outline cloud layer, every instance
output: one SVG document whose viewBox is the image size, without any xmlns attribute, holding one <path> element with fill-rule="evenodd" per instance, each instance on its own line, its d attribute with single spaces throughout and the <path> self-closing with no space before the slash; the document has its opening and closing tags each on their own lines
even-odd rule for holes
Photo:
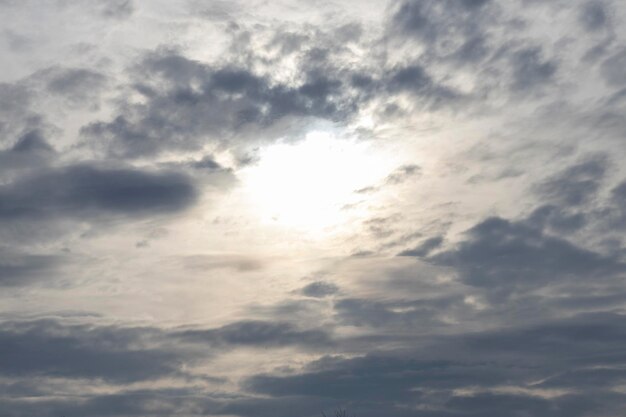
<svg viewBox="0 0 626 417">
<path fill-rule="evenodd" d="M 626 105 L 626 7 L 618 1 L 393 0 L 388 2 L 329 1 L 315 6 L 299 0 L 276 2 L 93 0 L 45 2 L 0 0 L 0 51 L 6 64 L 0 71 L 0 363 L 0 409 L 6 417 L 157 416 L 311 417 L 345 407 L 358 416 L 472 417 L 521 416 L 618 417 L 626 405 L 626 240 L 626 171 L 623 167 Z M 307 151 L 307 163 L 292 160 L 301 154 L 284 149 Z M 323 180 L 327 190 L 313 190 Z"/>
</svg>

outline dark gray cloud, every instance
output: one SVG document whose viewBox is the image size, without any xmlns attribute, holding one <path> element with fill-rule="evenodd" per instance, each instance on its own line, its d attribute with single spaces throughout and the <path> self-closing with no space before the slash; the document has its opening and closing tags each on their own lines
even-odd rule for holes
<svg viewBox="0 0 626 417">
<path fill-rule="evenodd" d="M 210 156 L 206 156 L 200 160 L 196 161 L 192 163 L 192 166 L 197 169 L 212 170 L 217 170 L 222 169 L 222 168 L 219 163 L 218 163 L 214 160 L 212 156 L 208 155 Z"/>
<path fill-rule="evenodd" d="M 626 50 L 622 49 L 609 57 L 601 64 L 601 73 L 603 76 L 605 81 L 608 85 L 617 87 L 626 85 L 626 76 L 622 70 L 621 70 L 626 63 Z"/>
<path fill-rule="evenodd" d="M 536 189 L 542 198 L 552 202 L 562 207 L 578 206 L 589 203 L 597 194 L 603 183 L 608 165 L 607 157 L 597 157 L 581 163 L 574 165 L 559 173 L 537 186 Z"/>
<path fill-rule="evenodd" d="M 0 250 L 0 287 L 5 287 L 22 286 L 30 283 L 48 278 L 62 261 L 61 256 L 47 255 L 21 254 L 6 250 Z"/>
<path fill-rule="evenodd" d="M 625 399 L 611 390 L 626 378 L 619 368 L 611 368 L 624 361 L 623 351 L 626 340 L 622 314 L 607 313 L 577 316 L 519 328 L 508 327 L 475 333 L 433 337 L 422 348 L 409 352 L 381 352 L 353 358 L 327 356 L 308 364 L 305 369 L 285 375 L 264 374 L 251 377 L 244 382 L 245 390 L 258 396 L 209 394 L 197 388 L 186 388 L 146 391 L 129 390 L 107 395 L 85 395 L 78 401 L 42 399 L 36 404 L 21 399 L 32 388 L 16 385 L 13 398 L 4 397 L 1 402 L 10 408 L 10 416 L 25 416 L 41 410 L 40 415 L 51 416 L 58 412 L 77 417 L 87 412 L 95 416 L 132 415 L 170 415 L 174 413 L 256 416 L 291 416 L 296 409 L 299 415 L 314 416 L 320 409 L 346 405 L 358 415 L 374 416 L 382 412 L 403 416 L 497 416 L 506 413 L 569 416 L 586 416 L 617 412 Z M 152 361 L 177 362 L 145 347 L 154 336 L 154 330 L 71 327 L 60 328 L 51 322 L 5 325 L 1 334 L 3 356 L 14 360 L 0 368 L 3 375 L 51 375 L 75 378 L 104 378 L 111 381 L 130 381 L 175 373 L 174 369 Z M 566 393 L 551 397 L 534 394 L 532 390 L 561 389 Z M 518 388 L 518 393 L 498 392 L 499 387 Z M 23 346 L 31 346 L 16 356 L 12 349 Z M 77 360 L 69 364 L 62 358 L 71 353 Z M 145 355 L 140 360 L 132 355 L 140 350 Z M 95 354 L 99 359 L 80 365 Z M 131 365 L 121 358 L 132 358 Z"/>
<path fill-rule="evenodd" d="M 608 312 L 604 313 L 581 314 L 574 317 L 550 321 L 544 323 L 508 329 L 501 329 L 462 336 L 463 346 L 468 355 L 476 354 L 479 350 L 484 357 L 496 354 L 501 358 L 513 359 L 518 356 L 521 361 L 554 361 L 553 366 L 565 366 L 574 365 L 583 367 L 606 365 L 623 361 L 626 356 L 616 348 L 626 343 L 626 330 L 622 321 L 623 315 L 617 312 Z M 550 373 L 550 368 L 543 368 L 541 372 Z M 595 356 L 586 356 L 593 352 Z"/>
<path fill-rule="evenodd" d="M 6 149 L 0 151 L 0 174 L 5 171 L 18 170 L 30 170 L 34 166 L 46 166 L 56 156 L 56 152 L 50 144 L 45 139 L 42 131 L 38 129 L 34 129 L 26 132 L 19 136 L 16 142 Z"/>
<path fill-rule="evenodd" d="M 41 132 L 37 130 L 33 130 L 28 132 L 21 136 L 15 144 L 9 151 L 15 154 L 22 153 L 35 153 L 39 152 L 48 153 L 53 151 L 53 149 L 45 140 L 42 136 Z"/>
<path fill-rule="evenodd" d="M 412 67 L 449 65 L 447 71 L 477 78 L 471 94 L 462 95 L 451 89 L 440 88 L 436 94 L 447 101 L 462 98 L 471 98 L 479 101 L 497 91 L 506 93 L 506 87 L 515 96 L 537 90 L 557 80 L 559 60 L 547 55 L 542 45 L 534 44 L 515 30 L 527 24 L 524 20 L 506 14 L 501 4 L 487 0 L 468 1 L 458 0 L 432 1 L 405 0 L 394 2 L 392 17 L 388 25 L 389 35 L 400 45 L 407 40 L 416 41 L 423 51 L 415 58 Z M 413 87 L 426 85 L 427 77 L 413 69 L 410 77 Z M 509 36 L 493 35 L 506 27 Z"/>
<path fill-rule="evenodd" d="M 127 103 L 120 106 L 120 113 L 111 120 L 93 122 L 83 127 L 81 131 L 88 143 L 114 156 L 131 157 L 154 155 L 167 150 L 196 150 L 209 143 L 221 143 L 234 148 L 238 142 L 257 144 L 262 136 L 272 139 L 288 132 L 294 133 L 302 124 L 322 120 L 334 123 L 347 123 L 374 98 L 408 94 L 418 103 L 431 110 L 442 108 L 456 103 L 463 98 L 462 94 L 436 80 L 421 65 L 400 66 L 366 75 L 358 68 L 338 68 L 332 64 L 332 46 L 328 50 L 309 46 L 297 62 L 298 67 L 297 78 L 290 82 L 276 81 L 269 74 L 257 73 L 238 63 L 215 65 L 190 59 L 173 50 L 164 50 L 150 53 L 136 66 L 130 70 L 131 74 L 141 74 L 132 87 L 146 102 L 139 105 Z"/>
<path fill-rule="evenodd" d="M 310 297 L 321 298 L 333 295 L 339 292 L 339 287 L 332 283 L 321 281 L 316 281 L 304 287 L 301 291 L 303 295 Z"/>
<path fill-rule="evenodd" d="M 2 359 L 0 363 L 0 374 L 6 377 L 53 377 L 99 379 L 114 382 L 126 383 L 157 378 L 176 373 L 181 360 L 174 352 L 161 348 L 140 347 L 142 337 L 150 333 L 145 329 L 128 329 L 102 328 L 83 326 L 65 326 L 52 321 L 4 323 L 0 331 L 0 348 Z"/>
<path fill-rule="evenodd" d="M 595 214 L 609 227 L 618 230 L 623 230 L 626 226 L 626 181 L 623 181 L 610 190 L 610 195 L 608 203 L 605 207 Z"/>
<path fill-rule="evenodd" d="M 626 265 L 616 259 L 579 247 L 564 239 L 546 234 L 542 230 L 524 222 L 516 222 L 494 217 L 475 226 L 467 232 L 467 239 L 459 243 L 457 247 L 433 256 L 432 261 L 438 264 L 456 268 L 462 280 L 468 284 L 492 289 L 494 291 L 509 291 L 519 287 L 528 287 L 548 285 L 571 280 L 592 280 L 626 273 Z"/>
<path fill-rule="evenodd" d="M 33 91 L 24 83 L 0 83 L 0 144 L 4 145 L 8 142 L 13 142 L 16 137 L 26 131 L 38 128 L 43 124 L 42 116 L 32 110 L 34 95 Z"/>
<path fill-rule="evenodd" d="M 625 356 L 620 352 L 625 342 L 623 316 L 616 314 L 595 314 L 578 316 L 537 325 L 518 328 L 505 328 L 471 334 L 429 338 L 433 342 L 412 353 L 374 353 L 358 358 L 327 357 L 312 363 L 301 373 L 284 376 L 261 375 L 250 378 L 245 386 L 251 391 L 282 399 L 308 397 L 319 398 L 320 403 L 330 398 L 341 404 L 350 404 L 358 415 L 375 415 L 378 407 L 390 413 L 404 415 L 401 410 L 420 406 L 420 412 L 406 414 L 418 416 L 466 416 L 539 413 L 535 415 L 598 415 L 605 411 L 618 409 L 625 399 L 620 395 L 614 396 L 609 389 L 623 380 L 625 374 L 616 369 L 605 368 L 623 362 Z M 552 388 L 568 389 L 576 387 L 575 391 L 552 397 L 542 397 L 532 394 L 533 389 Z M 591 380 L 576 379 L 578 372 L 585 376 L 608 377 L 599 385 L 591 387 Z M 496 392 L 496 387 L 518 387 L 519 394 Z M 470 389 L 467 394 L 458 394 L 456 390 L 465 388 Z M 582 409 L 577 408 L 577 404 L 586 404 Z M 607 401 L 593 401 L 599 397 Z"/>
<path fill-rule="evenodd" d="M 109 122 L 95 122 L 83 128 L 83 134 L 98 141 L 106 140 L 110 142 L 110 152 L 117 155 L 128 156 L 150 155 L 168 149 L 198 149 L 208 137 L 215 141 L 232 139 L 234 133 L 243 132 L 248 128 L 268 128 L 283 119 L 291 117 L 323 118 L 333 121 L 344 119 L 356 111 L 357 102 L 345 92 L 342 81 L 333 74 L 304 73 L 304 77 L 295 86 L 272 82 L 268 77 L 256 74 L 246 68 L 232 66 L 216 67 L 190 59 L 171 51 L 149 54 L 136 70 L 154 81 L 150 84 L 140 80 L 135 89 L 146 98 L 148 105 L 130 106 L 124 109 L 124 114 Z"/>
<path fill-rule="evenodd" d="M 412 65 L 406 67 L 394 69 L 386 83 L 386 89 L 394 93 L 401 92 L 405 92 L 413 94 L 419 97 L 423 97 L 433 99 L 435 105 L 456 99 L 459 95 L 453 90 L 437 84 L 426 72 L 423 67 L 416 65 Z"/>
<path fill-rule="evenodd" d="M 623 384 L 626 379 L 625 373 L 623 369 L 597 368 L 599 369 L 578 369 L 569 371 L 567 370 L 542 382 L 540 385 L 547 388 L 557 387 L 561 388 L 566 387 L 591 390 L 604 389 Z"/>
<path fill-rule="evenodd" d="M 526 222 L 538 228 L 566 234 L 578 231 L 586 227 L 593 227 L 597 233 L 605 233 L 608 228 L 620 229 L 626 224 L 625 203 L 626 187 L 623 181 L 612 187 L 608 187 L 611 181 L 609 174 L 612 165 L 606 155 L 591 155 L 584 161 L 568 167 L 532 187 L 533 190 L 545 204 L 533 210 Z"/>
<path fill-rule="evenodd" d="M 290 323 L 272 322 L 254 320 L 233 323 L 216 329 L 204 330 L 189 330 L 178 333 L 178 337 L 184 340 L 199 343 L 205 343 L 212 346 L 225 346 L 275 347 L 292 346 L 300 346 L 306 348 L 328 347 L 333 343 L 329 334 L 322 330 L 300 330 Z"/>
<path fill-rule="evenodd" d="M 101 3 L 99 2 L 97 3 L 100 8 L 100 11 L 103 16 L 107 17 L 120 19 L 121 18 L 127 18 L 131 16 L 135 10 L 134 0 L 108 0 Z"/>
<path fill-rule="evenodd" d="M 588 224 L 589 220 L 589 216 L 584 212 L 568 210 L 554 205 L 547 204 L 536 209 L 529 215 L 528 222 L 541 229 L 556 231 L 558 233 L 563 233 L 574 232 L 582 228 Z"/>
<path fill-rule="evenodd" d="M 418 1 L 410 0 L 398 2 L 395 13 L 393 14 L 391 28 L 394 33 L 416 38 L 423 42 L 432 54 L 441 55 L 446 49 L 446 43 L 460 46 L 452 53 L 471 61 L 484 57 L 485 34 L 484 30 L 488 16 L 493 13 L 490 0 L 447 0 L 443 2 L 431 1 Z"/>
<path fill-rule="evenodd" d="M 443 237 L 437 236 L 426 240 L 419 244 L 416 248 L 403 251 L 398 255 L 403 256 L 411 256 L 422 257 L 426 256 L 434 250 L 438 248 L 442 245 L 444 240 Z"/>
<path fill-rule="evenodd" d="M 338 321 L 343 324 L 360 327 L 371 327 L 402 332 L 402 329 L 429 329 L 435 327 L 445 327 L 445 323 L 440 318 L 440 312 L 450 309 L 454 303 L 460 301 L 455 297 L 447 297 L 445 298 L 421 299 L 408 301 L 406 300 L 380 301 L 369 299 L 342 299 L 337 301 L 334 306 Z"/>
<path fill-rule="evenodd" d="M 138 216 L 152 214 L 176 212 L 189 207 L 196 199 L 198 193 L 192 181 L 185 175 L 173 172 L 150 172 L 129 168 L 106 168 L 82 164 L 42 171 L 26 175 L 9 184 L 0 187 L 0 219 L 7 221 L 56 217 L 77 218 L 104 215 Z"/>
<path fill-rule="evenodd" d="M 152 327 L 134 327 L 102 326 L 64 323 L 57 320 L 5 322 L 0 325 L 0 351 L 2 355 L 0 362 L 0 375 L 7 378 L 20 378 L 27 377 L 101 380 L 110 383 L 128 383 L 169 377 L 174 378 L 185 376 L 184 367 L 210 358 L 217 353 L 237 347 L 260 348 L 275 348 L 298 346 L 307 349 L 327 348 L 333 344 L 330 334 L 323 330 L 301 330 L 290 324 L 258 321 L 242 321 L 211 329 L 183 330 L 171 330 Z M 31 268 L 35 268 L 37 263 L 31 262 Z"/>
<path fill-rule="evenodd" d="M 509 394 L 493 394 L 489 393 L 470 396 L 458 396 L 449 401 L 447 405 L 461 415 L 495 417 L 500 415 L 507 410 L 515 410 L 513 415 L 523 416 L 525 415 L 578 416 L 584 416 L 592 413 L 618 409 L 616 404 L 623 400 L 619 395 L 609 395 L 602 401 L 580 395 L 566 395 L 553 400 L 523 395 Z M 612 400 L 613 404 L 607 405 L 607 399 Z"/>
<path fill-rule="evenodd" d="M 250 379 L 247 383 L 247 388 L 254 392 L 272 395 L 278 397 L 301 396 L 326 397 L 343 400 L 350 399 L 356 402 L 363 399 L 367 402 L 374 400 L 405 401 L 412 395 L 407 391 L 411 381 L 416 381 L 419 377 L 412 372 L 430 364 L 424 364 L 419 361 L 405 360 L 397 358 L 371 355 L 365 358 L 348 359 L 338 358 L 326 358 L 312 364 L 307 372 L 297 375 L 281 377 L 267 376 L 257 376 Z"/>
<path fill-rule="evenodd" d="M 528 91 L 546 84 L 553 79 L 556 73 L 558 66 L 555 61 L 546 59 L 543 56 L 541 48 L 535 47 L 528 47 L 515 52 L 510 56 L 510 64 L 512 72 L 512 89 L 519 91 Z"/>
<path fill-rule="evenodd" d="M 106 77 L 100 73 L 89 69 L 79 68 L 51 68 L 37 75 L 46 80 L 46 90 L 53 94 L 62 96 L 72 104 L 75 105 L 85 104 L 98 98 L 101 91 L 106 85 Z"/>
<path fill-rule="evenodd" d="M 155 416 L 170 416 L 182 413 L 190 415 L 197 415 L 205 410 L 212 410 L 217 413 L 223 408 L 222 401 L 227 395 L 220 397 L 192 389 L 171 389 L 135 390 L 123 390 L 109 394 L 84 395 L 73 399 L 42 396 L 35 401 L 27 398 L 14 397 L 0 398 L 0 406 L 6 411 L 5 415 L 9 417 L 26 417 L 34 414 L 44 417 L 54 417 L 60 415 L 70 417 L 79 417 L 87 415 L 97 417 L 142 416 L 148 415 Z"/>
<path fill-rule="evenodd" d="M 580 21 L 585 28 L 590 31 L 596 31 L 605 27 L 608 23 L 608 18 L 605 5 L 599 1 L 591 1 L 582 5 L 579 17 Z"/>
<path fill-rule="evenodd" d="M 496 367 L 478 363 L 473 364 L 448 361 L 426 361 L 418 359 L 376 355 L 370 355 L 366 357 L 356 359 L 326 358 L 311 366 L 305 373 L 286 377 L 258 376 L 250 379 L 247 384 L 247 388 L 255 392 L 282 399 L 312 397 L 322 404 L 331 401 L 341 404 L 345 404 L 358 415 L 374 416 L 382 412 L 404 416 L 446 416 L 450 415 L 467 416 L 474 416 L 474 410 L 449 405 L 456 398 L 450 391 L 455 387 L 471 385 L 491 386 L 505 382 L 506 374 L 516 370 L 505 371 Z M 440 398 L 433 398 L 427 394 L 427 390 L 437 390 Z M 406 410 L 429 408 L 429 413 L 419 411 L 406 412 Z M 505 405 L 497 411 L 506 410 Z"/>
</svg>

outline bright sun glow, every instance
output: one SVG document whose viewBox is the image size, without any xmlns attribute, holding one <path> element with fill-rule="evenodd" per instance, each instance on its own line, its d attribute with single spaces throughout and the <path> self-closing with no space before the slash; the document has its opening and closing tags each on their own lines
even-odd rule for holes
<svg viewBox="0 0 626 417">
<path fill-rule="evenodd" d="M 313 231 L 336 225 L 347 219 L 351 210 L 346 210 L 346 206 L 362 201 L 365 196 L 354 192 L 365 187 L 374 186 L 388 174 L 393 162 L 369 151 L 368 144 L 354 140 L 338 139 L 329 132 L 310 132 L 304 140 L 294 143 L 281 143 L 265 148 L 261 153 L 259 163 L 247 171 L 244 180 L 251 202 L 264 220 L 299 229 Z"/>
</svg>

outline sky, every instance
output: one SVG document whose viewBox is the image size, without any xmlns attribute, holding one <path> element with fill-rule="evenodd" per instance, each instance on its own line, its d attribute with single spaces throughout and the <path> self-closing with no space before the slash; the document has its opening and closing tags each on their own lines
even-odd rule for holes
<svg viewBox="0 0 626 417">
<path fill-rule="evenodd" d="M 626 37 L 626 3 L 619 0 L 245 0 L 0 0 L 0 417 L 314 417 L 343 407 L 359 417 L 619 417 L 626 410 Z"/>
</svg>

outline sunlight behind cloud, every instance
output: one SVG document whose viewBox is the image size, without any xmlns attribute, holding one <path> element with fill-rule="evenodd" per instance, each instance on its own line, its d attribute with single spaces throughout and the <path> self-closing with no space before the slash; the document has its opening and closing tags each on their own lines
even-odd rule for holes
<svg viewBox="0 0 626 417">
<path fill-rule="evenodd" d="M 294 143 L 279 143 L 262 150 L 259 163 L 246 171 L 243 179 L 247 194 L 263 220 L 284 226 L 311 232 L 318 232 L 347 220 L 348 216 L 343 207 L 363 199 L 354 191 L 379 182 L 393 166 L 392 158 L 386 157 L 380 151 L 376 153 L 370 152 L 368 144 L 356 140 L 336 138 L 331 132 L 315 131 L 308 134 L 304 140 Z"/>
</svg>

